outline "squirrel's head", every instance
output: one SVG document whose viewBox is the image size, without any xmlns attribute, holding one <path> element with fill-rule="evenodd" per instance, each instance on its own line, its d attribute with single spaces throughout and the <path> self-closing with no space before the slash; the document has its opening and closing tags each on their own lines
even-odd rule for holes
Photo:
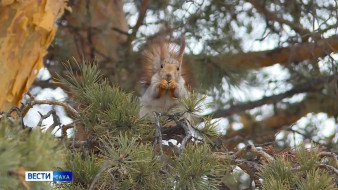
<svg viewBox="0 0 338 190">
<path fill-rule="evenodd" d="M 168 55 L 165 49 L 161 50 L 160 68 L 159 72 L 160 78 L 168 81 L 173 80 L 177 81 L 179 77 L 180 76 L 183 57 L 185 46 L 185 39 L 182 35 L 181 40 L 181 44 L 178 52 L 176 52 L 176 55 Z"/>
</svg>

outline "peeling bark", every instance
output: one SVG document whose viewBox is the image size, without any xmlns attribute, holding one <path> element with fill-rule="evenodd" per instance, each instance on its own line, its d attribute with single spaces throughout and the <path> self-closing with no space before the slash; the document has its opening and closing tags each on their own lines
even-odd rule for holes
<svg viewBox="0 0 338 190">
<path fill-rule="evenodd" d="M 0 79 L 1 83 L 0 88 L 1 93 L 0 98 L 0 110 L 7 110 L 13 106 L 18 106 L 20 101 L 25 93 L 33 82 L 43 65 L 43 58 L 47 53 L 47 49 L 54 38 L 57 28 L 55 25 L 56 21 L 62 14 L 66 5 L 64 0 L 43 0 L 39 1 L 33 0 L 27 0 L 23 1 L 0 1 Z"/>
</svg>

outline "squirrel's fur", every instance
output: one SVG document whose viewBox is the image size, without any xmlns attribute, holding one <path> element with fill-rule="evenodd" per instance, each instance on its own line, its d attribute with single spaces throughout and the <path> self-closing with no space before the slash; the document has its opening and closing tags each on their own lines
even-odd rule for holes
<svg viewBox="0 0 338 190">
<path fill-rule="evenodd" d="M 185 39 L 182 37 L 180 46 L 171 42 L 163 37 L 157 37 L 149 41 L 142 55 L 142 71 L 141 82 L 143 86 L 143 93 L 140 99 L 142 107 L 140 111 L 140 116 L 151 115 L 154 111 L 167 113 L 180 106 L 178 99 L 179 98 L 188 94 L 187 86 L 191 85 L 186 82 L 191 80 L 189 74 L 189 70 L 183 63 L 182 65 L 185 45 Z"/>
</svg>

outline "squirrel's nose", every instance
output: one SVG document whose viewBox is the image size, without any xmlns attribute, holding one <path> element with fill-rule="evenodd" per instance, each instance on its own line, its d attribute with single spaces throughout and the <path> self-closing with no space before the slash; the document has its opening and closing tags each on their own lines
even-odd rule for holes
<svg viewBox="0 0 338 190">
<path fill-rule="evenodd" d="M 172 79 L 172 75 L 171 74 L 167 74 L 167 76 L 166 74 L 167 80 L 171 80 Z"/>
</svg>

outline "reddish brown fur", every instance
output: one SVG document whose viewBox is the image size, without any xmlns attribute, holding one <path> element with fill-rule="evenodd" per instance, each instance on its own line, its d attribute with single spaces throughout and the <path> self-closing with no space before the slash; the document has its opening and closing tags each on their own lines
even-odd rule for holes
<svg viewBox="0 0 338 190">
<path fill-rule="evenodd" d="M 143 83 L 144 81 L 143 88 L 146 88 L 150 85 L 152 76 L 160 70 L 161 62 L 164 58 L 169 57 L 174 59 L 180 62 L 183 58 L 185 43 L 183 39 L 179 50 L 177 44 L 173 47 L 172 43 L 164 38 L 165 37 L 160 36 L 153 39 L 148 42 L 146 48 L 143 52 L 142 57 L 142 64 L 141 79 Z M 192 80 L 191 69 L 187 63 L 182 63 L 180 72 L 185 81 L 186 86 L 190 89 L 192 85 L 193 87 Z M 166 70 L 171 70 L 177 68 L 176 64 L 169 64 L 166 66 Z"/>
</svg>

